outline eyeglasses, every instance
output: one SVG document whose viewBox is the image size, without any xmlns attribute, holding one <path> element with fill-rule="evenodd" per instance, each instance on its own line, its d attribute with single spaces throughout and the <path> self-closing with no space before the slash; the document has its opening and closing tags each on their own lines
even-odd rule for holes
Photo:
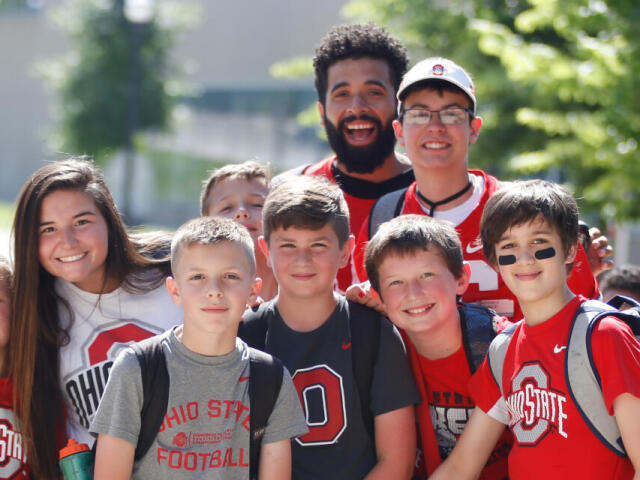
<svg viewBox="0 0 640 480">
<path fill-rule="evenodd" d="M 459 107 L 453 107 L 440 110 L 430 110 L 422 108 L 411 108 L 402 112 L 401 119 L 403 119 L 405 123 L 412 125 L 427 125 L 431 120 L 434 114 L 438 114 L 439 117 L 442 124 L 449 125 L 454 125 L 463 123 L 474 116 L 473 112 L 471 109 Z"/>
</svg>

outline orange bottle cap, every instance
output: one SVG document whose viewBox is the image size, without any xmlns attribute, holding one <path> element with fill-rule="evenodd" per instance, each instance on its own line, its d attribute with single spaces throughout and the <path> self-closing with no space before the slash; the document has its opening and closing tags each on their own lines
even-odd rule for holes
<svg viewBox="0 0 640 480">
<path fill-rule="evenodd" d="M 60 450 L 59 454 L 59 458 L 61 459 L 70 455 L 90 450 L 87 444 L 83 443 L 79 444 L 74 438 L 70 438 L 66 446 Z"/>
</svg>

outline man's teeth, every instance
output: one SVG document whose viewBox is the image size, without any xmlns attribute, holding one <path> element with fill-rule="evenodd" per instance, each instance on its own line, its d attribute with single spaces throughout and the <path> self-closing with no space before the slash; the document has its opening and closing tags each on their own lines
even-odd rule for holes
<svg viewBox="0 0 640 480">
<path fill-rule="evenodd" d="M 84 257 L 85 256 L 85 253 L 80 254 L 66 257 L 60 257 L 59 260 L 66 263 L 67 262 L 71 262 L 76 261 Z"/>
<path fill-rule="evenodd" d="M 358 130 L 369 129 L 373 128 L 372 126 L 362 125 L 350 125 L 346 127 L 350 130 Z"/>
<path fill-rule="evenodd" d="M 429 309 L 434 305 L 432 304 L 429 305 L 424 307 L 409 309 L 406 311 L 411 314 L 417 314 L 422 313 Z"/>
</svg>

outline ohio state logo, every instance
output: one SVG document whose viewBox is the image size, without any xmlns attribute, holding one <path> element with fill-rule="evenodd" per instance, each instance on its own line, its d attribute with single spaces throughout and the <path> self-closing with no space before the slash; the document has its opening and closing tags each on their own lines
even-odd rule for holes
<svg viewBox="0 0 640 480">
<path fill-rule="evenodd" d="M 523 365 L 512 381 L 512 392 L 507 396 L 506 401 L 510 416 L 510 426 L 518 444 L 531 446 L 537 444 L 554 427 L 560 435 L 567 438 L 565 427 L 567 418 L 565 407 L 567 399 L 565 395 L 549 388 L 550 382 L 550 377 L 548 373 L 537 361 Z"/>
<path fill-rule="evenodd" d="M 5 479 L 14 479 L 27 477 L 23 467 L 26 463 L 26 453 L 23 444 L 22 435 L 16 427 L 16 420 L 12 410 L 0 407 L 0 414 L 3 418 L 0 422 L 0 478 Z"/>
<path fill-rule="evenodd" d="M 439 76 L 443 75 L 445 70 L 443 65 L 439 64 L 435 64 L 432 69 L 433 75 L 435 75 Z"/>
<path fill-rule="evenodd" d="M 308 433 L 295 439 L 298 443 L 304 446 L 321 445 L 328 445 L 336 443 L 345 430 L 347 425 L 344 389 L 342 377 L 328 366 L 323 364 L 303 369 L 296 370 L 292 378 L 301 402 L 309 431 Z"/>
</svg>

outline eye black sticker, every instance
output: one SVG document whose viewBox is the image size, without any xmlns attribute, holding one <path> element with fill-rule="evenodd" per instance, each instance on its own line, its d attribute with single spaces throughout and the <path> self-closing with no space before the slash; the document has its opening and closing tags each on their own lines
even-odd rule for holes
<svg viewBox="0 0 640 480">
<path fill-rule="evenodd" d="M 549 248 L 542 249 L 535 252 L 534 255 L 536 259 L 541 260 L 551 258 L 555 256 L 556 252 L 554 248 L 552 247 L 547 247 Z"/>
<path fill-rule="evenodd" d="M 515 264 L 516 262 L 516 256 L 514 255 L 500 255 L 502 256 L 498 256 L 498 264 L 502 266 Z"/>
</svg>

